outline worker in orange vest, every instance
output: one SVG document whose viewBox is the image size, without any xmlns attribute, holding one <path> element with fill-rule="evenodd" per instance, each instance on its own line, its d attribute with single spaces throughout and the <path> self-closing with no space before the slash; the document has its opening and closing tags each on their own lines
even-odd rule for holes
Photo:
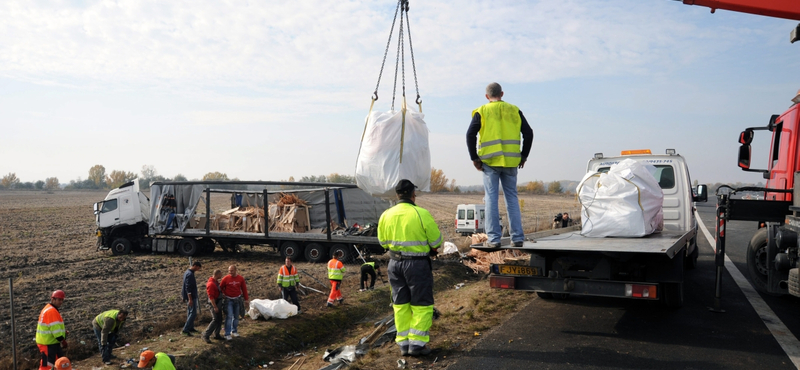
<svg viewBox="0 0 800 370">
<path fill-rule="evenodd" d="M 39 370 L 50 370 L 59 358 L 64 357 L 64 350 L 68 348 L 66 337 L 66 332 L 63 319 L 59 311 L 65 299 L 65 293 L 61 290 L 56 290 L 51 295 L 51 301 L 42 310 L 39 317 L 36 334 L 36 342 L 41 355 Z"/>
<path fill-rule="evenodd" d="M 327 303 L 327 307 L 332 307 L 334 302 L 337 301 L 341 304 L 343 302 L 343 298 L 340 287 L 345 272 L 345 268 L 343 264 L 339 259 L 343 256 L 343 252 L 339 250 L 334 253 L 333 258 L 328 263 L 328 275 L 331 285 L 331 291 Z"/>
<path fill-rule="evenodd" d="M 278 286 L 281 290 L 281 295 L 284 300 L 291 301 L 297 308 L 298 315 L 302 312 L 300 308 L 299 302 L 296 289 L 296 285 L 299 284 L 299 276 L 296 267 L 293 266 L 291 259 L 288 256 L 285 260 L 285 265 L 281 266 L 278 276 L 277 281 Z"/>
</svg>

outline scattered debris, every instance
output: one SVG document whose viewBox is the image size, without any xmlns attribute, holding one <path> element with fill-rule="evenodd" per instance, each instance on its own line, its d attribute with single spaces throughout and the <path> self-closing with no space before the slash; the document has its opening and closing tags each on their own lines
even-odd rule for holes
<svg viewBox="0 0 800 370">
<path fill-rule="evenodd" d="M 402 359 L 398 359 L 400 360 L 397 360 L 398 368 L 403 369 L 405 369 L 407 364 L 406 360 Z"/>
<path fill-rule="evenodd" d="M 468 260 L 464 260 L 464 265 L 470 268 L 477 273 L 489 273 L 491 264 L 503 264 L 512 261 L 516 264 L 521 262 L 527 258 L 530 258 L 528 254 L 519 251 L 506 249 L 493 252 L 486 252 L 475 249 L 473 249 L 467 254 Z"/>
</svg>

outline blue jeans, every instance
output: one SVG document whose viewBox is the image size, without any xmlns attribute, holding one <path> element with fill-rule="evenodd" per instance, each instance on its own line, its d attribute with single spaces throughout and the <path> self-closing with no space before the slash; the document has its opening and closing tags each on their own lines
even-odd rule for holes
<svg viewBox="0 0 800 370">
<path fill-rule="evenodd" d="M 225 335 L 229 336 L 233 333 L 238 333 L 239 311 L 240 311 L 238 301 L 235 299 L 227 299 L 226 307 L 225 330 Z"/>
<path fill-rule="evenodd" d="M 499 184 L 502 185 L 508 216 L 510 231 L 512 242 L 524 242 L 524 236 L 521 219 L 521 213 L 517 193 L 517 167 L 492 167 L 483 163 L 483 176 L 485 195 L 486 216 L 485 227 L 489 243 L 500 243 L 502 232 L 500 221 L 498 201 L 499 193 Z"/>
<path fill-rule="evenodd" d="M 93 328 L 97 339 L 98 344 L 102 359 L 103 362 L 110 360 L 111 352 L 115 345 L 117 337 L 116 333 L 110 333 L 108 337 L 108 342 L 105 346 L 101 341 L 102 337 L 102 333 L 101 329 L 97 328 Z"/>
<path fill-rule="evenodd" d="M 198 299 L 193 299 L 191 305 L 187 303 L 187 320 L 183 329 L 184 332 L 191 332 L 195 330 L 194 323 L 197 315 L 198 309 Z"/>
</svg>

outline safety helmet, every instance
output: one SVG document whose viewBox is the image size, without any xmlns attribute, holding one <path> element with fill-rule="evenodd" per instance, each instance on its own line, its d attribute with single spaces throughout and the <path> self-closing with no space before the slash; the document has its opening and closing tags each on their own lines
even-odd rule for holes
<svg viewBox="0 0 800 370">
<path fill-rule="evenodd" d="M 59 370 L 72 370 L 72 367 L 71 362 L 68 358 L 64 357 L 61 357 L 56 360 L 54 369 Z"/>
<path fill-rule="evenodd" d="M 65 299 L 65 295 L 64 291 L 60 290 L 56 290 L 51 294 L 51 298 L 64 299 Z"/>
<path fill-rule="evenodd" d="M 139 359 L 138 368 L 143 368 L 148 366 L 149 361 L 155 357 L 155 353 L 153 351 L 149 350 L 144 350 L 146 351 L 141 352 Z"/>
</svg>

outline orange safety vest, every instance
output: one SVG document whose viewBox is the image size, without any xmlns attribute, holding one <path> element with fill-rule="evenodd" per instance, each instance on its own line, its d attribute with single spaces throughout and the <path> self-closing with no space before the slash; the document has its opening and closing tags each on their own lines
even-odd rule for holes
<svg viewBox="0 0 800 370">
<path fill-rule="evenodd" d="M 328 266 L 328 274 L 329 280 L 337 280 L 342 281 L 345 270 L 343 263 L 337 259 L 334 258 L 329 261 Z"/>
<path fill-rule="evenodd" d="M 66 336 L 66 333 L 63 319 L 56 307 L 50 304 L 47 304 L 40 313 L 36 336 L 36 343 L 42 345 L 48 345 L 60 343 L 57 338 Z"/>
</svg>

